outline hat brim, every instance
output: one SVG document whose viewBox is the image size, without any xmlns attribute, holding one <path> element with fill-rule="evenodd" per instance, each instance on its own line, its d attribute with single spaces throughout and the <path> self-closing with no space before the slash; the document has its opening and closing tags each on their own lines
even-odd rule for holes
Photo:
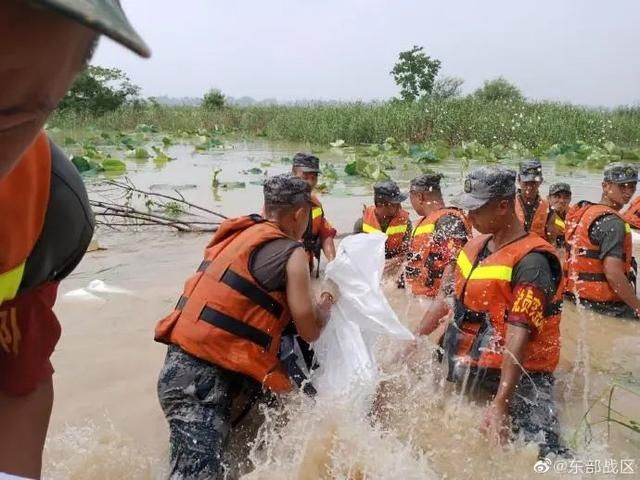
<svg viewBox="0 0 640 480">
<path fill-rule="evenodd" d="M 407 200 L 408 196 L 409 195 L 404 193 L 400 193 L 391 197 L 387 196 L 383 196 L 379 197 L 381 201 L 392 204 L 400 204 Z"/>
<path fill-rule="evenodd" d="M 320 174 L 321 172 L 319 169 L 311 167 L 299 166 L 296 167 L 299 168 L 300 168 L 302 172 L 307 173 L 315 173 Z"/>
<path fill-rule="evenodd" d="M 630 178 L 632 179 L 614 180 L 605 180 L 611 183 L 617 184 L 638 183 L 638 178 Z"/>
<path fill-rule="evenodd" d="M 565 193 L 572 194 L 572 192 L 571 190 L 563 189 L 559 189 L 557 190 L 551 191 L 550 190 L 549 195 L 555 195 L 561 193 Z"/>
<path fill-rule="evenodd" d="M 481 199 L 473 196 L 465 192 L 462 192 L 455 196 L 454 196 L 451 202 L 452 205 L 459 208 L 463 210 L 475 210 L 487 204 L 491 199 L 489 198 L 485 199 Z"/>
<path fill-rule="evenodd" d="M 32 0 L 33 3 L 53 10 L 107 36 L 143 57 L 147 58 L 151 56 L 151 52 L 148 46 L 131 25 L 119 4 L 116 0 L 84 0 L 80 2 L 76 0 Z"/>
<path fill-rule="evenodd" d="M 543 181 L 543 177 L 537 174 L 520 174 L 519 178 L 521 182 L 541 182 Z"/>
</svg>

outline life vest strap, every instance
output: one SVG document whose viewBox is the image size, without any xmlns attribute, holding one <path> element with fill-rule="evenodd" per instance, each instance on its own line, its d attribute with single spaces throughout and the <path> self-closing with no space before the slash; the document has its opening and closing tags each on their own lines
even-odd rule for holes
<svg viewBox="0 0 640 480">
<path fill-rule="evenodd" d="M 220 281 L 250 299 L 255 304 L 261 307 L 270 313 L 276 318 L 280 318 L 283 312 L 283 306 L 275 300 L 269 294 L 241 276 L 227 268 Z"/>
<path fill-rule="evenodd" d="M 600 251 L 596 250 L 580 249 L 578 253 L 578 255 L 583 257 L 595 259 L 600 259 Z"/>
<path fill-rule="evenodd" d="M 606 277 L 604 273 L 595 273 L 581 272 L 583 273 L 578 273 L 577 278 L 577 279 L 582 281 L 597 282 L 605 282 L 607 281 Z"/>
<path fill-rule="evenodd" d="M 241 276 L 229 269 L 227 269 L 222 276 L 220 281 L 244 296 L 256 305 L 262 308 L 278 319 L 281 317 L 284 309 L 282 305 L 271 297 L 269 294 Z M 175 310 L 182 310 L 188 301 L 188 297 L 181 295 L 175 307 Z M 199 272 L 205 272 L 213 261 L 203 260 L 197 270 Z"/>
<path fill-rule="evenodd" d="M 269 350 L 272 339 L 270 335 L 250 325 L 235 319 L 206 305 L 201 312 L 199 318 L 204 321 L 212 325 L 236 336 L 247 340 L 259 346 L 265 350 Z"/>
<path fill-rule="evenodd" d="M 208 260 L 203 260 L 197 269 L 197 272 L 205 272 L 212 262 Z"/>
<path fill-rule="evenodd" d="M 179 311 L 183 309 L 186 304 L 188 297 L 181 295 L 174 309 Z"/>
</svg>

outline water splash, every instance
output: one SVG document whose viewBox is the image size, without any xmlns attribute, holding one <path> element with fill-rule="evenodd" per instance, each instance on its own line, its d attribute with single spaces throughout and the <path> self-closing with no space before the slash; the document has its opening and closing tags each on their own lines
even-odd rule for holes
<svg viewBox="0 0 640 480">
<path fill-rule="evenodd" d="M 43 478 L 50 480 L 110 480 L 120 478 L 147 480 L 166 478 L 165 466 L 159 461 L 154 459 L 140 448 L 134 440 L 116 429 L 109 419 L 105 417 L 100 421 L 88 420 L 83 423 L 66 426 L 62 432 L 48 439 L 45 448 Z"/>
</svg>

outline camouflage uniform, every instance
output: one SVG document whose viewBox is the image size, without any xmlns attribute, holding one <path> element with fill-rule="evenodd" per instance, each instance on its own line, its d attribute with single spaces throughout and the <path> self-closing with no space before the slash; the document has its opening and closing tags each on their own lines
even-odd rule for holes
<svg viewBox="0 0 640 480">
<path fill-rule="evenodd" d="M 223 478 L 226 469 L 224 455 L 231 428 L 231 409 L 234 398 L 243 393 L 251 396 L 260 391 L 260 385 L 251 378 L 232 372 L 198 359 L 186 353 L 176 346 L 169 346 L 163 367 L 160 373 L 158 384 L 158 397 L 170 428 L 170 478 L 190 480 Z"/>
</svg>

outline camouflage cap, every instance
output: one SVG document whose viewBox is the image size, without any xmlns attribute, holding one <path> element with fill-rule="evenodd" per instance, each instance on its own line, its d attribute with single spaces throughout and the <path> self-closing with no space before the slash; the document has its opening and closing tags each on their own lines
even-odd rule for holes
<svg viewBox="0 0 640 480">
<path fill-rule="evenodd" d="M 570 194 L 572 193 L 571 187 L 568 183 L 560 182 L 561 183 L 556 183 L 552 184 L 549 188 L 549 195 L 554 195 L 562 192 L 566 192 Z"/>
<path fill-rule="evenodd" d="M 515 197 L 516 191 L 516 171 L 500 167 L 492 166 L 478 168 L 469 173 L 464 184 L 464 191 L 455 197 L 452 202 L 456 206 L 465 210 L 474 210 L 483 206 L 492 199 L 496 198 Z"/>
<path fill-rule="evenodd" d="M 522 160 L 519 165 L 519 180 L 523 182 L 542 182 L 543 178 L 542 173 L 542 167 L 541 163 L 539 159 L 533 158 L 535 159 L 530 159 Z"/>
<path fill-rule="evenodd" d="M 415 178 L 411 180 L 410 185 L 410 192 L 427 191 L 440 191 L 440 182 L 444 175 L 437 173 L 426 173 Z"/>
<path fill-rule="evenodd" d="M 307 153 L 299 152 L 293 158 L 293 167 L 300 167 L 303 172 L 314 173 L 320 173 L 319 162 L 320 162 L 319 158 L 313 155 Z"/>
<path fill-rule="evenodd" d="M 31 0 L 31 3 L 55 11 L 105 35 L 122 44 L 143 57 L 150 57 L 150 49 L 130 24 L 120 4 L 120 0 Z"/>
<path fill-rule="evenodd" d="M 384 203 L 399 204 L 407 199 L 408 195 L 400 192 L 398 185 L 393 181 L 388 180 L 384 181 L 380 181 L 374 185 L 374 199 L 375 203 Z"/>
<path fill-rule="evenodd" d="M 619 184 L 626 183 L 638 183 L 638 171 L 636 167 L 630 163 L 620 162 L 613 162 L 606 166 L 604 170 L 604 180 L 610 182 Z"/>
<path fill-rule="evenodd" d="M 268 178 L 265 182 L 263 187 L 264 199 L 265 205 L 294 205 L 306 202 L 311 203 L 311 189 L 308 183 L 302 179 L 289 174 L 281 174 Z"/>
</svg>

